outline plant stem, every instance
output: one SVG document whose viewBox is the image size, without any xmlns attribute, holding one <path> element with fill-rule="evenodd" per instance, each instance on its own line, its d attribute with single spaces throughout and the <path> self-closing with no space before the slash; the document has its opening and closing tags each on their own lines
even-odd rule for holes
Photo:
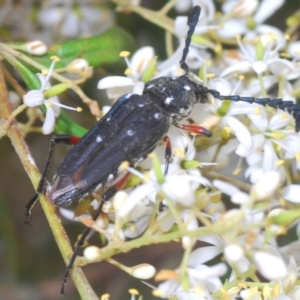
<svg viewBox="0 0 300 300">
<path fill-rule="evenodd" d="M 94 262 L 98 262 L 106 260 L 114 255 L 121 253 L 125 253 L 129 252 L 133 249 L 139 248 L 145 246 L 156 244 L 165 243 L 178 240 L 184 236 L 188 236 L 191 238 L 196 238 L 207 235 L 212 234 L 217 234 L 221 235 L 225 233 L 236 229 L 237 223 L 235 222 L 229 223 L 225 220 L 214 224 L 209 228 L 205 227 L 201 227 L 197 229 L 193 230 L 183 229 L 185 230 L 178 230 L 158 235 L 153 235 L 153 233 L 150 229 L 150 235 L 147 231 L 140 237 L 130 241 L 124 242 L 121 244 L 113 243 L 109 244 L 105 247 L 99 249 L 100 255 L 93 261 L 88 260 L 82 257 L 77 260 L 76 266 L 83 266 Z M 268 221 L 266 218 L 264 221 L 258 222 L 254 224 L 243 224 L 241 227 L 243 231 L 247 231 L 259 228 L 265 227 Z"/>
<path fill-rule="evenodd" d="M 126 0 L 111 0 L 116 4 L 122 7 L 123 5 L 125 9 L 128 9 L 136 13 L 145 19 L 171 33 L 175 35 L 174 25 L 174 21 L 170 18 L 165 15 L 164 12 L 170 8 L 167 6 L 161 11 L 156 12 L 156 11 L 151 10 L 137 5 L 132 5 Z"/>
<path fill-rule="evenodd" d="M 0 129 L 1 133 L 6 133 L 10 139 L 15 150 L 22 164 L 34 186 L 36 188 L 40 179 L 40 174 L 29 151 L 27 146 L 15 120 L 11 121 L 10 126 L 6 126 L 7 121 L 10 117 L 12 110 L 9 100 L 3 73 L 2 65 L 0 61 L 0 120 L 1 118 Z M 40 202 L 44 211 L 54 236 L 65 262 L 68 263 L 69 259 L 73 252 L 73 251 L 66 233 L 62 225 L 53 203 L 44 196 L 40 196 Z M 94 300 L 98 299 L 88 282 L 84 274 L 80 268 L 76 268 L 71 272 L 71 276 L 80 294 L 82 299 L 89 300 Z M 25 208 L 24 210 L 24 219 L 25 217 Z"/>
</svg>

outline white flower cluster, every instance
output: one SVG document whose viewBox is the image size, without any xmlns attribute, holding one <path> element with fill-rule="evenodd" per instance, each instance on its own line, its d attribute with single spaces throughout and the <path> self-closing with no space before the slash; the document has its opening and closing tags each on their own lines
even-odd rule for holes
<svg viewBox="0 0 300 300">
<path fill-rule="evenodd" d="M 113 24 L 114 16 L 111 10 L 107 9 L 104 5 L 97 4 L 93 1 L 87 0 L 60 0 L 30 1 L 22 1 L 19 3 L 14 3 L 14 1 L 8 0 L 0 4 L 0 27 L 8 28 L 14 39 L 33 40 L 37 39 L 49 44 L 53 43 L 53 40 L 75 38 L 98 34 L 104 31 Z M 33 12 L 37 12 L 36 16 Z"/>
<path fill-rule="evenodd" d="M 195 138 L 172 126 L 168 133 L 172 146 L 172 159 L 167 175 L 159 182 L 154 160 L 164 161 L 164 145 L 158 146 L 154 155 L 139 164 L 139 171 L 127 167 L 127 171 L 131 172 L 142 182 L 138 185 L 116 194 L 112 204 L 107 203 L 105 208 L 110 220 L 98 220 L 94 228 L 105 234 L 109 242 L 137 238 L 150 231 L 154 238 L 176 230 L 182 232 L 181 241 L 188 259 L 184 259 L 178 269 L 163 273 L 163 281 L 153 292 L 161 298 L 192 299 L 241 299 L 245 300 L 268 299 L 293 300 L 300 299 L 300 287 L 298 281 L 300 262 L 299 223 L 293 213 L 299 213 L 296 206 L 300 200 L 300 185 L 295 183 L 300 170 L 300 135 L 294 131 L 294 119 L 288 112 L 241 102 L 220 101 L 211 97 L 209 104 L 196 104 L 188 120 L 181 121 L 209 127 L 213 133 L 213 138 Z M 211 34 L 215 37 L 204 45 L 192 43 L 187 60 L 189 67 L 196 70 L 200 68 L 206 72 L 205 83 L 209 88 L 219 91 L 221 95 L 236 95 L 258 97 L 272 97 L 295 101 L 295 93 L 300 87 L 300 42 L 289 40 L 280 29 L 263 24 L 265 20 L 281 7 L 284 1 L 231 0 L 223 1 L 222 14 L 216 18 L 215 4 L 210 0 L 177 1 L 178 10 L 187 10 L 193 5 L 200 5 L 202 9 L 200 19 L 195 31 L 196 35 Z M 150 47 L 143 47 L 134 54 L 131 61 L 127 60 L 130 71 L 128 77 L 106 77 L 99 82 L 98 88 L 107 89 L 108 97 L 114 100 L 125 93 L 142 94 L 144 84 L 140 80 L 148 62 L 154 58 L 154 50 Z M 156 77 L 176 75 L 184 44 L 187 28 L 187 17 L 179 17 L 174 21 L 179 43 L 178 48 L 170 58 L 158 64 Z M 237 49 L 225 50 L 213 41 L 236 41 Z M 291 238 L 283 245 L 279 243 L 278 236 L 291 231 L 295 233 L 296 239 Z M 94 260 L 98 256 L 94 248 L 85 252 L 87 259 Z M 211 56 L 211 49 L 215 49 L 216 57 Z M 228 201 L 222 201 L 223 195 L 227 195 Z M 61 211 L 69 218 L 67 209 Z M 243 40 L 236 35 L 244 35 Z M 162 173 L 165 166 L 161 164 Z"/>
<path fill-rule="evenodd" d="M 173 159 L 163 183 L 158 183 L 150 158 L 139 165 L 148 175 L 131 170 L 145 182 L 122 194 L 122 203 L 113 212 L 115 222 L 122 222 L 122 235 L 118 225 L 118 235 L 123 239 L 140 237 L 149 227 L 155 236 L 168 232 L 175 227 L 192 232 L 198 230 L 199 236 L 182 235 L 182 244 L 184 249 L 191 252 L 186 263 L 168 274 L 154 292 L 157 297 L 169 298 L 175 295 L 176 299 L 300 299 L 300 286 L 297 281 L 300 261 L 299 251 L 300 241 L 291 239 L 283 246 L 278 243 L 278 235 L 286 233 L 292 225 L 299 238 L 299 223 L 287 214 L 300 201 L 299 192 L 300 186 L 291 182 L 299 170 L 300 137 L 294 130 L 293 117 L 286 112 L 240 102 L 225 103 L 211 98 L 209 103 L 196 105 L 189 118 L 193 123 L 210 126 L 214 134 L 210 140 L 193 139 L 175 127 L 171 127 L 168 133 L 173 148 Z M 197 35 L 212 32 L 221 39 L 235 39 L 237 35 L 244 35 L 243 39 L 237 38 L 238 49 L 232 50 L 222 50 L 222 58 L 214 59 L 206 47 L 192 44 L 186 63 L 193 69 L 201 68 L 215 74 L 206 78 L 206 85 L 224 95 L 238 95 L 258 97 L 268 97 L 267 92 L 278 85 L 278 93 L 272 97 L 295 101 L 294 91 L 300 86 L 299 42 L 289 41 L 279 29 L 264 24 L 265 20 L 283 5 L 283 1 L 244 1 L 228 0 L 223 5 L 222 26 L 215 18 L 215 7 L 213 2 L 208 0 L 182 1 L 178 0 L 177 7 L 200 4 L 202 10 L 199 22 L 195 31 Z M 139 50 L 130 66 L 135 78 L 105 78 L 99 82 L 98 88 L 109 88 L 108 96 L 115 98 L 122 87 L 122 92 L 137 92 L 142 84 L 138 81 L 144 69 L 136 70 L 141 62 L 149 61 L 154 55 L 153 51 L 146 47 Z M 179 46 L 173 56 L 158 65 L 158 72 L 155 76 L 174 76 L 179 65 L 187 29 L 187 17 L 179 17 L 174 21 L 179 39 Z M 212 167 L 227 178 L 235 178 L 229 183 L 217 178 L 211 181 L 205 175 L 205 170 Z M 184 162 L 202 161 L 203 173 L 196 167 L 184 168 Z M 288 218 L 275 226 L 271 221 L 276 217 L 280 219 L 286 212 Z M 217 197 L 221 194 L 230 196 L 230 201 L 226 205 Z M 163 162 L 163 145 L 154 151 Z M 109 240 L 117 226 L 110 224 L 107 236 Z M 163 209 L 155 211 L 158 198 L 163 202 Z M 289 60 L 279 55 L 288 50 Z M 249 188 L 242 188 L 244 183 Z M 249 26 L 250 18 L 253 26 Z"/>
</svg>

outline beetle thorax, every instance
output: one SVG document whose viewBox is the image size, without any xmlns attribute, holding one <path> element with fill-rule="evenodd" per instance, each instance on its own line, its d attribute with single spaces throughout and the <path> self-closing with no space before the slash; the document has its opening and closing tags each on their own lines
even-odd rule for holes
<svg viewBox="0 0 300 300">
<path fill-rule="evenodd" d="M 172 120 L 176 121 L 186 117 L 191 113 L 193 106 L 197 103 L 205 103 L 207 100 L 207 94 L 203 90 L 203 85 L 199 84 L 200 80 L 195 75 L 185 74 L 181 76 L 176 78 L 166 77 L 161 77 L 148 82 L 145 86 L 143 93 L 144 95 L 151 94 L 153 101 L 161 107 L 165 109 L 172 119 Z M 199 80 L 197 82 L 195 78 Z M 154 94 L 157 97 L 153 97 Z"/>
</svg>

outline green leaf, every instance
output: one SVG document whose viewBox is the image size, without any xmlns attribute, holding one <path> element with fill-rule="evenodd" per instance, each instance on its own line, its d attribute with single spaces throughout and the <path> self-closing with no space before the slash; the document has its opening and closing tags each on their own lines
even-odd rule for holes
<svg viewBox="0 0 300 300">
<path fill-rule="evenodd" d="M 131 34 L 130 34 L 125 30 L 118 27 L 114 27 L 99 35 L 87 38 L 83 38 L 69 41 L 50 47 L 46 55 L 38 57 L 27 55 L 34 59 L 35 61 L 48 68 L 52 62 L 51 57 L 56 55 L 60 60 L 55 64 L 55 69 L 64 68 L 77 58 L 83 58 L 88 62 L 90 66 L 97 67 L 111 65 L 118 63 L 122 61 L 119 56 L 120 52 L 125 50 L 131 52 L 135 49 L 135 42 Z M 32 66 L 26 65 L 32 72 L 38 72 L 39 70 Z"/>
<path fill-rule="evenodd" d="M 56 121 L 55 128 L 55 132 L 59 134 L 66 134 L 73 135 L 78 137 L 82 137 L 88 130 L 84 128 L 76 123 L 69 117 L 65 111 L 66 110 L 61 109 L 60 112 L 60 114 Z"/>
<path fill-rule="evenodd" d="M 36 89 L 36 90 L 41 88 L 41 84 L 37 76 L 33 73 L 26 67 L 22 63 L 17 60 L 16 60 L 12 62 L 10 60 L 10 62 L 18 71 L 25 83 L 28 89 L 32 90 Z"/>
</svg>

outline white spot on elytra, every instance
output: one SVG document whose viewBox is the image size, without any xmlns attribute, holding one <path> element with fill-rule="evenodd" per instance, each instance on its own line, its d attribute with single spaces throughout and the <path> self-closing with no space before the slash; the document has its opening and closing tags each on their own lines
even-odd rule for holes
<svg viewBox="0 0 300 300">
<path fill-rule="evenodd" d="M 188 91 L 192 89 L 187 85 L 186 86 L 185 84 L 184 89 Z"/>
<path fill-rule="evenodd" d="M 161 91 L 162 92 L 164 92 L 166 89 L 166 87 L 163 87 Z"/>
<path fill-rule="evenodd" d="M 138 163 L 142 162 L 145 158 L 143 157 L 139 157 L 141 158 L 138 158 L 136 162 Z"/>
<path fill-rule="evenodd" d="M 114 177 L 114 175 L 112 174 L 110 174 L 107 179 L 107 181 L 111 181 Z"/>
<path fill-rule="evenodd" d="M 155 113 L 154 116 L 155 119 L 160 119 L 161 115 L 160 113 Z"/>
<path fill-rule="evenodd" d="M 150 88 L 154 87 L 154 84 L 151 84 L 147 86 L 147 89 L 151 89 Z"/>
<path fill-rule="evenodd" d="M 99 134 L 96 138 L 96 141 L 99 143 L 103 141 L 103 139 Z"/>
<path fill-rule="evenodd" d="M 132 136 L 134 134 L 133 130 L 127 130 L 127 135 Z"/>
<path fill-rule="evenodd" d="M 100 189 L 101 187 L 102 189 L 102 183 L 101 183 L 97 185 L 95 189 L 96 191 Z"/>
<path fill-rule="evenodd" d="M 108 122 L 112 119 L 110 117 L 107 117 L 106 121 Z"/>
<path fill-rule="evenodd" d="M 139 103 L 138 105 L 139 107 L 143 107 L 145 105 L 143 103 Z"/>
<path fill-rule="evenodd" d="M 169 105 L 174 98 L 175 97 L 170 96 L 172 97 L 167 97 L 164 102 L 165 104 Z"/>
<path fill-rule="evenodd" d="M 180 108 L 179 113 L 183 116 L 188 116 L 189 115 L 191 111 L 191 107 L 186 107 L 188 108 Z"/>
</svg>

